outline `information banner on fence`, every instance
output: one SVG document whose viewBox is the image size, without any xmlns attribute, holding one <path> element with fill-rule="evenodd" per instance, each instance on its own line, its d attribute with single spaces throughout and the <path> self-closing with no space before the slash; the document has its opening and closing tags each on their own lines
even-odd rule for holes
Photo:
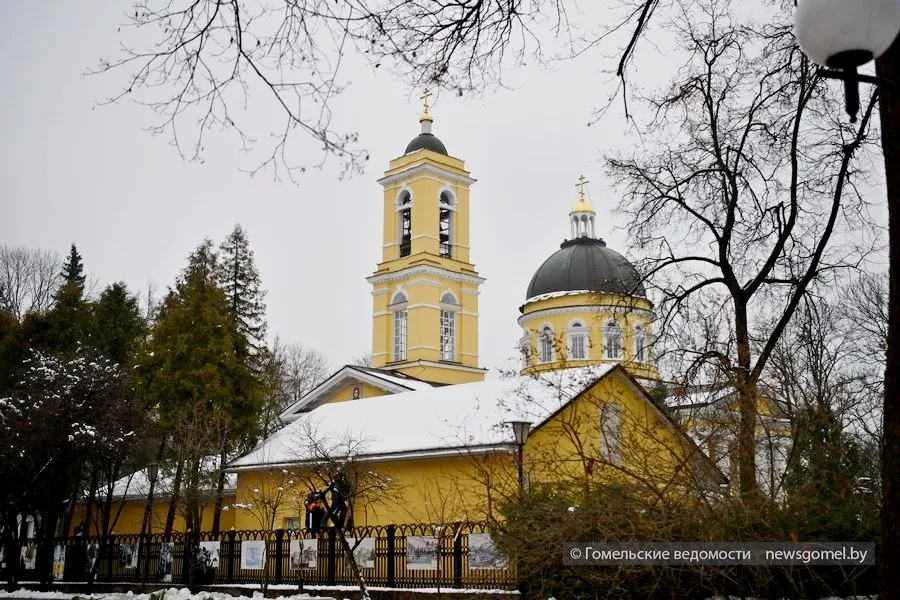
<svg viewBox="0 0 900 600">
<path fill-rule="evenodd" d="M 564 546 L 563 565 L 609 566 L 631 566 L 636 565 L 655 566 L 698 565 L 733 566 L 739 565 L 754 566 L 777 565 L 842 566 L 876 565 L 875 544 L 866 542 L 811 542 L 805 543 L 751 542 L 672 543 L 668 542 L 566 542 Z"/>
</svg>

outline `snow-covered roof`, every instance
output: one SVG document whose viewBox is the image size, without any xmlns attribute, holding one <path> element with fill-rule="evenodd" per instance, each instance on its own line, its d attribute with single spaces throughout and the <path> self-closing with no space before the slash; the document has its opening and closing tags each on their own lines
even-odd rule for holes
<svg viewBox="0 0 900 600">
<path fill-rule="evenodd" d="M 113 499 L 147 499 L 150 487 L 148 474 L 146 468 L 119 479 L 114 483 L 113 492 Z M 167 497 L 171 492 L 174 473 L 168 473 L 161 467 L 154 488 L 154 497 Z M 232 473 L 227 473 L 224 489 L 226 494 L 233 493 L 236 488 L 236 475 Z M 106 489 L 103 485 L 98 492 L 105 497 Z"/>
<path fill-rule="evenodd" d="M 502 423 L 513 420 L 528 420 L 536 427 L 596 380 L 610 372 L 614 364 L 561 370 L 534 376 L 518 376 L 478 382 L 437 387 L 353 401 L 324 404 L 312 411 L 296 415 L 295 420 L 271 436 L 246 455 L 230 463 L 229 469 L 237 470 L 252 469 L 263 465 L 270 466 L 344 457 L 349 442 L 354 448 L 349 454 L 370 460 L 431 455 L 444 452 L 457 453 L 478 448 L 488 449 L 508 446 L 514 442 L 511 428 Z"/>
<path fill-rule="evenodd" d="M 388 394 L 393 394 L 419 390 L 425 390 L 442 385 L 425 381 L 397 372 L 376 368 L 351 365 L 345 365 L 305 395 L 289 406 L 281 413 L 280 417 L 285 423 L 296 419 L 298 415 L 308 411 L 327 401 L 331 394 L 349 384 L 359 382 L 366 383 L 383 390 Z"/>
</svg>

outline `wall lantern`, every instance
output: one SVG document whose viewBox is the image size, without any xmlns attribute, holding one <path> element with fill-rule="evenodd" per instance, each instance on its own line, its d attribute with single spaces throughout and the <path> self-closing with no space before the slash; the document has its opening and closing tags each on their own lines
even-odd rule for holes
<svg viewBox="0 0 900 600">
<path fill-rule="evenodd" d="M 815 63 L 839 71 L 821 73 L 826 76 L 843 79 L 845 83 L 847 112 L 851 115 L 851 122 L 855 121 L 859 108 L 858 81 L 871 81 L 871 77 L 861 77 L 856 74 L 857 67 L 864 65 L 887 51 L 900 31 L 900 0 L 800 0 L 795 15 L 794 31 L 802 51 Z"/>
</svg>

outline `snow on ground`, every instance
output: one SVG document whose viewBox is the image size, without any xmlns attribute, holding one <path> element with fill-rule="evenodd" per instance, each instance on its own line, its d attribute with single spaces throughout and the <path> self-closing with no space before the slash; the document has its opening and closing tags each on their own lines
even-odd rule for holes
<svg viewBox="0 0 900 600">
<path fill-rule="evenodd" d="M 76 593 L 50 592 L 41 592 L 21 589 L 12 593 L 0 590 L 0 599 L 6 598 L 52 600 L 71 600 L 76 596 L 83 600 L 94 599 L 101 600 L 262 600 L 263 596 L 260 592 L 253 593 L 251 597 L 243 596 L 233 596 L 229 594 L 220 592 L 202 592 L 193 596 L 187 588 L 170 588 L 165 591 L 164 595 L 159 592 L 153 593 L 152 598 L 150 593 L 135 594 L 131 592 L 123 593 L 104 593 L 94 594 L 90 596 Z M 325 600 L 334 600 L 330 598 L 316 597 L 305 594 L 295 594 L 288 596 L 278 596 L 282 599 Z M 270 588 L 278 587 L 283 588 L 288 586 L 270 586 Z M 289 586 L 295 590 L 297 586 Z"/>
</svg>

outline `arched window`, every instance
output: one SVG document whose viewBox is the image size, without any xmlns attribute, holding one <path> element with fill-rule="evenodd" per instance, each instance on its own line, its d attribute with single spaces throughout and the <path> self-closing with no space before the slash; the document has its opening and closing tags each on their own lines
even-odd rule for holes
<svg viewBox="0 0 900 600">
<path fill-rule="evenodd" d="M 588 339 L 587 330 L 583 322 L 576 320 L 569 324 L 567 332 L 567 352 L 569 360 L 586 360 L 588 357 Z"/>
<path fill-rule="evenodd" d="M 646 362 L 646 338 L 644 324 L 637 324 L 634 328 L 634 360 L 638 362 Z"/>
<path fill-rule="evenodd" d="M 398 198 L 398 223 L 399 257 L 409 256 L 411 252 L 411 196 L 409 192 L 404 190 Z"/>
<path fill-rule="evenodd" d="M 448 361 L 456 361 L 456 314 L 459 305 L 454 295 L 448 291 L 443 294 L 441 298 L 440 341 L 441 360 Z"/>
<path fill-rule="evenodd" d="M 530 332 L 526 329 L 519 341 L 519 346 L 522 358 L 523 368 L 531 366 L 533 350 L 532 348 Z"/>
<path fill-rule="evenodd" d="M 439 204 L 439 231 L 440 253 L 440 257 L 453 258 L 452 231 L 452 225 L 454 204 L 452 195 L 447 191 L 442 191 L 440 195 Z"/>
<path fill-rule="evenodd" d="M 407 356 L 408 324 L 407 299 L 403 292 L 398 292 L 394 297 L 392 302 L 393 324 L 393 360 L 398 361 L 405 360 Z"/>
<path fill-rule="evenodd" d="M 549 325 L 545 325 L 542 329 L 539 335 L 539 362 L 544 363 L 554 362 L 554 333 L 552 329 Z"/>
<path fill-rule="evenodd" d="M 612 360 L 620 360 L 622 356 L 623 345 L 622 340 L 622 331 L 619 325 L 614 320 L 610 320 L 604 327 L 604 358 Z"/>
</svg>

